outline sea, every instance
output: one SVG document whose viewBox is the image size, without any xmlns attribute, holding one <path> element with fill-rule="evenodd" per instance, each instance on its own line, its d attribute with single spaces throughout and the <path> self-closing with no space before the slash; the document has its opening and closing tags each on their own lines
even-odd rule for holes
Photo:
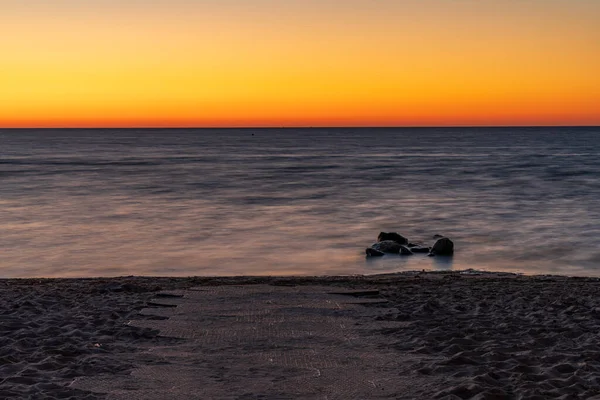
<svg viewBox="0 0 600 400">
<path fill-rule="evenodd" d="M 0 278 L 125 276 L 340 275 L 388 273 L 427 270 L 476 270 L 600 277 L 600 127 L 562 127 L 510 128 L 181 129 L 0 129 Z M 380 231 L 397 231 L 413 242 L 431 246 L 434 234 L 448 236 L 455 244 L 454 257 L 401 256 L 391 255 L 373 259 L 365 258 L 365 249 L 375 242 Z"/>
</svg>

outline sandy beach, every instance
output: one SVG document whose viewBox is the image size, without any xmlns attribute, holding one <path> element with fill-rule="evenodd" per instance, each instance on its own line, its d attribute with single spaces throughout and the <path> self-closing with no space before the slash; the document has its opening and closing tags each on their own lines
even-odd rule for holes
<svg viewBox="0 0 600 400">
<path fill-rule="evenodd" d="M 287 288 L 317 285 L 339 290 L 365 290 L 364 297 L 373 303 L 360 306 L 369 310 L 369 335 L 355 339 L 377 343 L 376 351 L 398 360 L 393 372 L 406 388 L 403 392 L 385 394 L 386 398 L 500 399 L 575 399 L 600 398 L 600 346 L 597 341 L 600 328 L 600 279 L 551 276 L 525 276 L 510 274 L 483 274 L 469 272 L 411 273 L 395 275 L 336 277 L 314 277 L 168 278 L 134 277 L 82 279 L 16 279 L 0 280 L 0 398 L 60 398 L 91 399 L 112 397 L 103 391 L 80 389 L 73 383 L 83 378 L 102 376 L 125 378 L 135 369 L 161 362 L 149 349 L 183 343 L 185 339 L 167 337 L 158 330 L 128 324 L 133 320 L 167 320 L 167 317 L 139 312 L 153 306 L 163 309 L 156 300 L 159 293 L 182 291 L 194 287 L 240 285 L 244 287 L 254 285 L 272 286 L 284 293 Z M 254 379 L 252 370 L 240 365 L 230 384 L 235 386 Z M 246 398 L 269 398 L 269 392 L 247 393 Z M 285 381 L 286 373 L 283 369 L 278 372 L 280 380 Z M 365 372 L 370 368 L 369 361 L 364 360 Z"/>
</svg>

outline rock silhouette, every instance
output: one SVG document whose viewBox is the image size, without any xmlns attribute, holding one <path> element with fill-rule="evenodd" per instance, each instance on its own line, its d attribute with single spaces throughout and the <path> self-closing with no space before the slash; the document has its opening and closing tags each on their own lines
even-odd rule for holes
<svg viewBox="0 0 600 400">
<path fill-rule="evenodd" d="M 396 232 L 380 232 L 377 239 L 378 242 L 387 241 L 393 241 L 398 243 L 402 245 L 408 245 L 408 239 L 401 235 Z"/>
<path fill-rule="evenodd" d="M 429 247 L 413 243 L 409 243 L 408 239 L 402 235 L 396 232 L 380 232 L 377 239 L 378 241 L 365 250 L 367 257 L 380 257 L 386 254 L 408 255 L 412 255 L 416 253 L 428 253 L 429 256 L 441 255 L 445 256 L 452 255 L 454 251 L 454 244 L 449 238 L 437 234 L 432 237 L 436 240 L 432 247 Z"/>
<path fill-rule="evenodd" d="M 430 251 L 430 255 L 452 255 L 454 251 L 454 244 L 448 237 L 443 237 L 436 240 Z"/>
</svg>

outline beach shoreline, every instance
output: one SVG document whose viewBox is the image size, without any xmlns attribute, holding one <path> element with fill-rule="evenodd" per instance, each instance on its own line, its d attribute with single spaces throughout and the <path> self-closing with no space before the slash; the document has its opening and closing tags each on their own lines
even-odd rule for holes
<svg viewBox="0 0 600 400">
<path fill-rule="evenodd" d="M 177 340 L 161 336 L 159 332 L 129 325 L 129 321 L 153 317 L 139 314 L 159 292 L 184 290 L 197 286 L 248 285 L 258 284 L 280 286 L 318 285 L 357 289 L 377 289 L 378 297 L 386 301 L 376 321 L 406 321 L 408 329 L 382 329 L 376 334 L 385 335 L 389 347 L 385 350 L 426 357 L 403 373 L 446 383 L 433 385 L 421 398 L 590 398 L 600 395 L 600 347 L 597 343 L 600 329 L 600 279 L 551 275 L 528 276 L 509 273 L 490 273 L 469 271 L 417 272 L 366 276 L 224 277 L 179 277 L 52 278 L 0 279 L 0 398 L 49 397 L 97 399 L 106 395 L 74 389 L 70 384 L 79 377 L 103 374 L 128 375 L 137 365 L 154 362 L 145 350 L 154 346 L 168 344 Z"/>
</svg>

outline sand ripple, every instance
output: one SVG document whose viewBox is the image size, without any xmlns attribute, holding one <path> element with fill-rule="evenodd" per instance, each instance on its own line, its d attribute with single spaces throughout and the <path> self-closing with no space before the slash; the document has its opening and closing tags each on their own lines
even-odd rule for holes
<svg viewBox="0 0 600 400">
<path fill-rule="evenodd" d="M 414 367 L 414 374 L 435 376 L 439 375 L 448 376 L 448 386 L 433 393 L 431 397 L 449 399 L 547 399 L 551 398 L 572 399 L 589 398 L 600 394 L 600 346 L 598 341 L 600 329 L 600 281 L 593 279 L 540 278 L 517 277 L 513 279 L 459 278 L 454 274 L 438 279 L 419 279 L 386 288 L 382 293 L 397 306 L 378 319 L 412 321 L 408 328 L 385 333 L 390 336 L 391 346 L 399 351 L 431 356 Z"/>
<path fill-rule="evenodd" d="M 50 398 L 97 399 L 105 396 L 70 388 L 69 384 L 77 377 L 104 373 L 125 374 L 132 368 L 132 359 L 140 344 L 147 344 L 157 340 L 156 333 L 150 330 L 127 326 L 126 322 L 140 310 L 158 286 L 138 277 L 132 285 L 127 279 L 99 280 L 22 280 L 0 281 L 0 398 Z"/>
</svg>

